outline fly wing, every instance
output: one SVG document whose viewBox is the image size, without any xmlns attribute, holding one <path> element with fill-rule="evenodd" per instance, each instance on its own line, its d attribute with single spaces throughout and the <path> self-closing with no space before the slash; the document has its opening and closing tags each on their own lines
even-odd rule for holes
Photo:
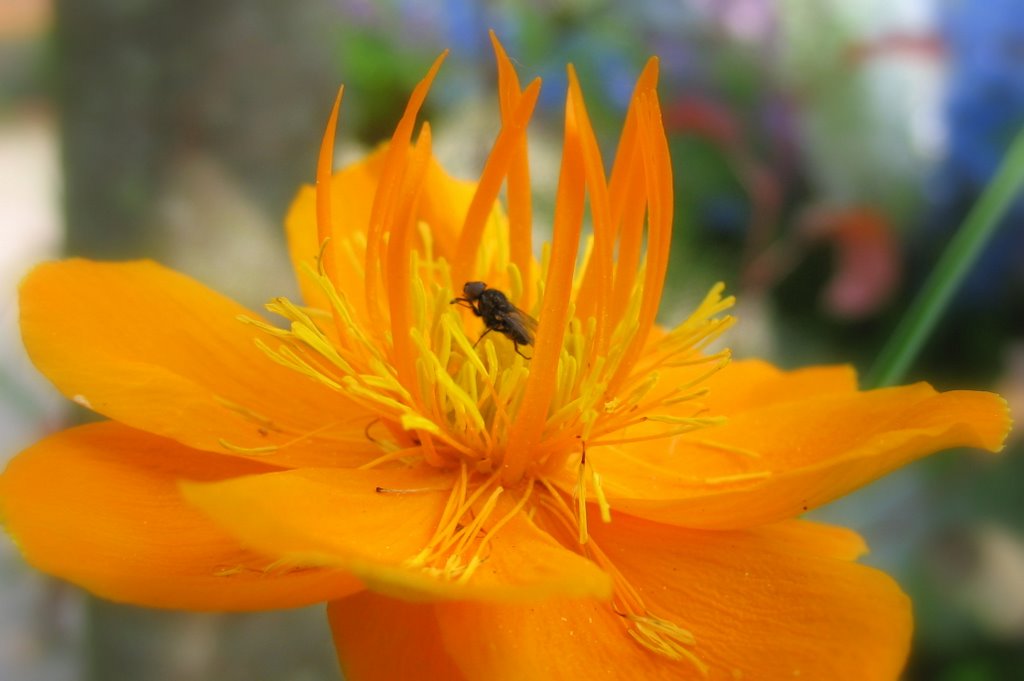
<svg viewBox="0 0 1024 681">
<path fill-rule="evenodd" d="M 513 308 L 507 315 L 505 321 L 508 328 L 509 335 L 516 341 L 525 345 L 531 345 L 533 344 L 538 324 L 537 320 L 519 308 L 513 306 Z"/>
</svg>

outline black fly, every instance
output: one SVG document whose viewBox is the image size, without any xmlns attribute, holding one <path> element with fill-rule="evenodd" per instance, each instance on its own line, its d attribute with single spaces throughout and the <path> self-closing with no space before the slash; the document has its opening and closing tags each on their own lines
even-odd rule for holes
<svg viewBox="0 0 1024 681">
<path fill-rule="evenodd" d="M 451 300 L 449 304 L 458 304 L 469 309 L 484 322 L 486 329 L 476 342 L 474 348 L 486 334 L 492 331 L 500 332 L 512 341 L 516 352 L 525 358 L 530 359 L 520 351 L 519 345 L 532 345 L 538 322 L 511 303 L 502 291 L 487 287 L 486 282 L 472 281 L 464 284 L 462 297 Z"/>
</svg>

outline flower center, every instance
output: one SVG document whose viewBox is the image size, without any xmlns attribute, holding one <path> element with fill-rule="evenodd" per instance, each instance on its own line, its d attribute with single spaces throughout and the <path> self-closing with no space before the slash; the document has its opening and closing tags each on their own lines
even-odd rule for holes
<svg viewBox="0 0 1024 681">
<path fill-rule="evenodd" d="M 447 261 L 434 253 L 429 227 L 420 223 L 420 248 L 410 251 L 408 337 L 398 343 L 390 327 L 374 326 L 372 312 L 338 290 L 320 266 L 305 269 L 332 307 L 330 311 L 301 307 L 284 298 L 273 299 L 266 308 L 290 321 L 288 330 L 245 318 L 276 342 L 255 340 L 268 357 L 362 405 L 381 422 L 369 436 L 385 451 L 368 466 L 416 456 L 429 465 L 447 469 L 462 467 L 486 476 L 503 469 L 531 370 L 530 348 L 518 347 L 502 333 L 486 333 L 489 327 L 477 316 L 452 302 L 455 290 Z M 628 366 L 624 358 L 636 333 L 642 290 L 639 282 L 626 300 L 622 315 L 602 344 L 595 316 L 570 315 L 557 364 L 553 392 L 537 445 L 525 456 L 526 464 L 516 477 L 504 476 L 506 488 L 524 479 L 539 479 L 579 457 L 582 448 L 669 437 L 720 421 L 704 414 L 702 383 L 728 360 L 728 352 L 706 353 L 706 346 L 731 324 L 731 318 L 716 317 L 732 304 L 717 285 L 689 318 L 672 330 L 650 339 L 640 359 Z M 523 277 L 503 252 L 490 252 L 481 258 L 512 304 L 525 299 Z M 353 239 L 339 251 L 350 254 L 354 277 L 360 276 L 361 244 Z M 543 301 L 544 292 L 538 276 L 533 300 Z M 536 316 L 541 308 L 539 301 L 523 313 Z M 691 368 L 684 381 L 678 380 L 678 369 Z M 675 371 L 669 385 L 661 373 Z M 504 276 L 495 273 L 495 264 L 504 265 Z"/>
</svg>

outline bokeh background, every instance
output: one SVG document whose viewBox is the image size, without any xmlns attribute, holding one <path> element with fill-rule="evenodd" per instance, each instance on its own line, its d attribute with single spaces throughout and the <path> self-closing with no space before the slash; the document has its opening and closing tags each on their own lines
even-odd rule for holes
<svg viewBox="0 0 1024 681">
<path fill-rule="evenodd" d="M 635 76 L 649 54 L 661 55 L 661 92 L 674 161 L 677 204 L 672 270 L 663 313 L 671 321 L 718 279 L 739 295 L 740 326 L 728 338 L 738 356 L 764 355 L 785 366 L 847 361 L 866 371 L 966 212 L 989 182 L 1012 136 L 1024 125 L 1024 9 L 1018 0 L 605 0 L 509 1 L 231 0 L 197 3 L 157 0 L 0 0 L 0 464 L 35 439 L 82 418 L 33 372 L 19 344 L 15 291 L 20 278 L 36 261 L 68 255 L 115 259 L 152 256 L 252 305 L 295 290 L 283 250 L 281 219 L 298 184 L 312 180 L 318 140 L 338 82 L 347 83 L 338 154 L 352 158 L 390 134 L 411 87 L 442 48 L 453 50 L 426 105 L 439 155 L 452 171 L 470 177 L 478 173 L 498 126 L 494 68 L 485 30 L 495 28 L 524 76 L 545 79 L 530 139 L 538 230 L 548 225 L 557 174 L 566 61 L 576 65 L 609 159 Z M 892 573 L 914 598 L 918 627 L 906 680 L 998 681 L 1024 678 L 1024 453 L 1018 436 L 1000 457 L 954 451 L 920 462 L 814 515 L 861 530 L 874 550 L 865 560 Z M 7 681 L 336 681 L 339 677 L 321 609 L 241 616 L 167 613 L 110 605 L 27 569 L 7 537 L 0 535 L 0 679 Z M 1024 199 L 1017 200 L 908 377 L 946 387 L 995 388 L 1008 397 L 1020 423 L 1024 395 Z"/>
</svg>

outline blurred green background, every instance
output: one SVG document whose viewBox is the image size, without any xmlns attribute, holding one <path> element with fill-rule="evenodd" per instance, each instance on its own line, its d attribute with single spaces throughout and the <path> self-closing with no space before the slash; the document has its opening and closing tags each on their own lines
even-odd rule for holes
<svg viewBox="0 0 1024 681">
<path fill-rule="evenodd" d="M 525 79 L 540 75 L 545 84 L 530 135 L 537 230 L 549 225 L 559 157 L 566 61 L 575 63 L 609 160 L 636 73 L 651 53 L 662 57 L 661 94 L 674 162 L 677 205 L 672 272 L 662 315 L 676 320 L 718 279 L 739 295 L 740 324 L 727 339 L 738 356 L 766 356 L 784 366 L 850 361 L 865 373 L 950 237 L 992 176 L 1012 136 L 1024 125 L 1024 16 L 1018 0 L 679 0 L 517 2 L 314 0 L 298 3 L 250 0 L 185 3 L 168 0 L 1 0 L 0 13 L 0 464 L 39 437 L 79 418 L 30 368 L 17 336 L 16 283 L 34 262 L 66 254 L 102 258 L 154 257 L 252 305 L 295 290 L 283 248 L 281 219 L 299 183 L 311 181 L 320 134 L 339 81 L 347 84 L 340 131 L 339 157 L 352 158 L 390 134 L 413 85 L 442 48 L 453 49 L 426 106 L 439 156 L 452 172 L 475 178 L 498 128 L 496 79 L 486 31 L 495 28 Z M 1024 460 L 1017 437 L 999 458 L 952 451 L 921 462 L 813 515 L 859 529 L 873 548 L 866 561 L 892 573 L 914 599 L 918 625 L 906 680 L 999 681 L 1024 677 Z M 151 612 L 99 602 L 28 570 L 6 537 L 0 539 L 0 680 L 18 681 L 338 680 L 324 615 L 319 609 L 241 616 Z M 1017 199 L 908 377 L 950 387 L 998 389 L 1021 420 L 1024 398 L 1024 199 Z"/>
</svg>

